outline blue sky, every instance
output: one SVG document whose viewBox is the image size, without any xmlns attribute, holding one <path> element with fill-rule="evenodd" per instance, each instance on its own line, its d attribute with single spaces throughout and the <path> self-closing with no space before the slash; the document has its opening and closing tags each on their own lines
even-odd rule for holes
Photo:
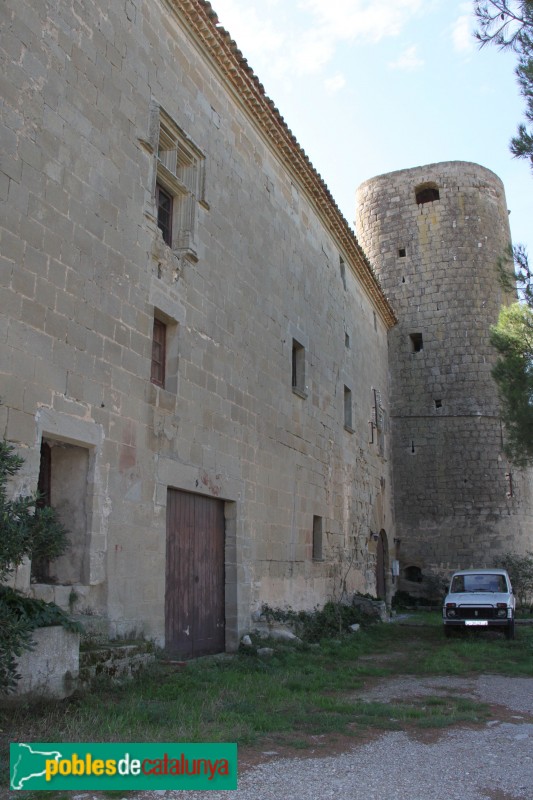
<svg viewBox="0 0 533 800">
<path fill-rule="evenodd" d="M 514 75 L 516 56 L 489 46 L 480 50 L 471 33 L 475 25 L 472 2 L 455 0 L 211 0 L 221 25 L 229 31 L 292 131 L 329 188 L 346 219 L 353 227 L 355 189 L 362 181 L 385 172 L 442 161 L 461 160 L 476 162 L 494 171 L 505 185 L 513 241 L 525 244 L 533 256 L 533 178 L 527 161 L 513 159 L 507 146 L 523 116 L 524 106 Z"/>
</svg>

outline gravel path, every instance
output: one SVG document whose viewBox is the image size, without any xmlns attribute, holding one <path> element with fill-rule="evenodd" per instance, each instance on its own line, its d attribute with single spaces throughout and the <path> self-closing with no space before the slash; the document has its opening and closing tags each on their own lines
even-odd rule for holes
<svg viewBox="0 0 533 800">
<path fill-rule="evenodd" d="M 409 677 L 384 680 L 370 690 L 356 694 L 361 698 L 386 700 L 432 694 L 456 694 L 476 698 L 494 706 L 494 716 L 481 728 L 456 728 L 437 735 L 433 731 L 429 741 L 420 741 L 403 732 L 386 733 L 345 753 L 323 757 L 281 759 L 270 753 L 265 755 L 265 762 L 240 774 L 238 791 L 190 791 L 146 792 L 138 797 L 147 800 L 173 800 L 184 799 L 228 800 L 235 795 L 241 800 L 326 800 L 331 797 L 352 800 L 533 800 L 533 678 L 514 678 L 486 675 L 478 678 L 441 677 L 419 680 Z"/>
<path fill-rule="evenodd" d="M 431 695 L 458 695 L 474 698 L 491 706 L 493 715 L 483 726 L 460 727 L 438 731 L 429 729 L 423 733 L 394 732 L 374 735 L 361 744 L 348 744 L 345 752 L 312 757 L 282 758 L 280 753 L 270 751 L 260 754 L 260 765 L 241 769 L 238 789 L 234 791 L 148 791 L 126 795 L 125 800 L 228 800 L 235 796 L 240 800 L 374 800 L 533 800 L 533 678 L 514 678 L 492 675 L 464 678 L 447 676 L 418 679 L 408 676 L 384 679 L 367 689 L 359 691 L 353 696 L 361 699 L 386 701 Z M 102 794 L 76 793 L 73 800 L 101 800 Z"/>
</svg>

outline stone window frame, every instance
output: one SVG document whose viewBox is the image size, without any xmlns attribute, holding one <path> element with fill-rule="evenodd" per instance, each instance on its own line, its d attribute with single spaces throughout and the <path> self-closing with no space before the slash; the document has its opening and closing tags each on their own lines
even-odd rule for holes
<svg viewBox="0 0 533 800">
<path fill-rule="evenodd" d="M 87 512 L 87 525 L 85 575 L 82 585 L 93 586 L 103 583 L 106 577 L 107 526 L 107 516 L 104 509 L 106 504 L 105 489 L 101 471 L 100 461 L 104 438 L 103 427 L 93 421 L 83 420 L 65 413 L 42 407 L 36 414 L 36 437 L 40 454 L 42 441 L 76 446 L 88 452 L 88 470 L 86 504 Z M 34 478 L 37 485 L 39 468 Z"/>
<path fill-rule="evenodd" d="M 151 111 L 150 142 L 145 143 L 155 155 L 155 181 L 153 199 L 156 223 L 166 244 L 178 255 L 185 255 L 195 262 L 197 258 L 198 207 L 210 208 L 205 198 L 206 182 L 206 156 L 202 151 L 159 104 L 153 102 Z M 160 190 L 172 199 L 170 212 L 171 216 L 170 224 L 163 230 L 160 224 L 159 205 L 159 194 Z"/>
</svg>

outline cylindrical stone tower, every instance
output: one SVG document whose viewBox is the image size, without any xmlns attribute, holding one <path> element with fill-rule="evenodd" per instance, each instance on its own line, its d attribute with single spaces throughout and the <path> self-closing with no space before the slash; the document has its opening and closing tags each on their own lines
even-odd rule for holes
<svg viewBox="0 0 533 800">
<path fill-rule="evenodd" d="M 533 503 L 530 473 L 513 469 L 502 453 L 503 434 L 496 387 L 490 373 L 497 357 L 489 341 L 489 331 L 505 298 L 497 280 L 496 263 L 511 240 L 503 185 L 494 173 L 474 163 L 448 162 L 384 174 L 362 183 L 357 192 L 357 234 L 400 321 L 390 334 L 391 421 L 396 528 L 402 572 L 400 587 L 407 589 L 425 575 L 446 572 L 453 568 L 490 566 L 504 552 L 524 553 L 533 547 Z"/>
</svg>

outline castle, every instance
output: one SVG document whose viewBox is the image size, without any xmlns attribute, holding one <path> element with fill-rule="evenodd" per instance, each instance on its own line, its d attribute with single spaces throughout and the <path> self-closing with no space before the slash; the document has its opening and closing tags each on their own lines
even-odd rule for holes
<svg viewBox="0 0 533 800">
<path fill-rule="evenodd" d="M 234 649 L 264 604 L 309 609 L 356 590 L 389 599 L 401 583 L 416 584 L 428 572 L 487 561 L 509 548 L 523 552 L 531 545 L 532 511 L 531 483 L 504 462 L 487 334 L 502 299 L 491 281 L 490 267 L 509 236 L 503 189 L 495 175 L 476 165 L 453 163 L 395 173 L 368 181 L 359 189 L 357 240 L 326 187 L 206 0 L 60 0 L 51 7 L 28 0 L 7 0 L 2 6 L 5 73 L 1 318 L 2 345 L 0 430 L 25 458 L 14 492 L 41 491 L 71 531 L 69 553 L 54 563 L 49 583 L 36 583 L 29 563 L 18 568 L 13 581 L 24 591 L 102 618 L 111 637 L 139 632 L 183 657 Z"/>
</svg>

